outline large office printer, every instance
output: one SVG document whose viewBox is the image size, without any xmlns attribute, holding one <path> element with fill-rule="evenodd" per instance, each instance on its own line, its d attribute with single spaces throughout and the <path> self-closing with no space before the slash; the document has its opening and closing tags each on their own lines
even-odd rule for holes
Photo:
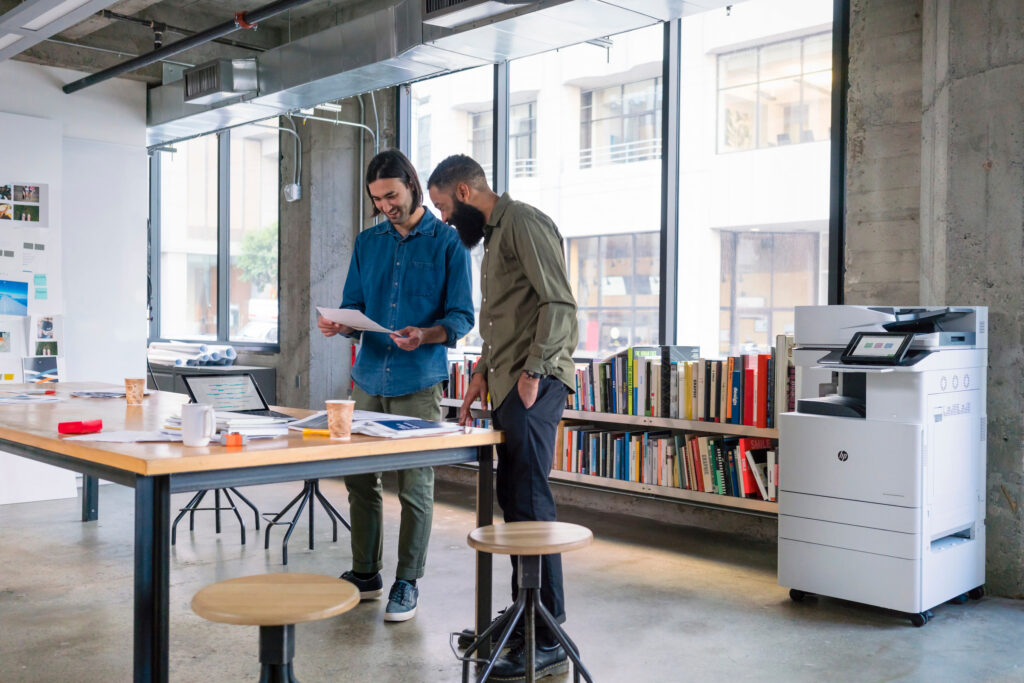
<svg viewBox="0 0 1024 683">
<path fill-rule="evenodd" d="M 778 581 L 797 602 L 809 593 L 829 596 L 905 612 L 916 627 L 928 623 L 932 607 L 947 601 L 982 597 L 985 575 L 987 307 L 887 307 L 843 306 L 797 306 L 795 316 L 796 411 L 780 415 Z"/>
</svg>

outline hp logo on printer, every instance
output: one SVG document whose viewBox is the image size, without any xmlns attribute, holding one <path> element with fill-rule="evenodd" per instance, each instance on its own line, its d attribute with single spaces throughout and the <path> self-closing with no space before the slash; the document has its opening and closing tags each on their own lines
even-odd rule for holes
<svg viewBox="0 0 1024 683">
<path fill-rule="evenodd" d="M 847 451 L 843 450 L 842 450 L 838 452 L 837 456 L 840 462 L 846 462 L 848 459 L 849 455 Z"/>
</svg>

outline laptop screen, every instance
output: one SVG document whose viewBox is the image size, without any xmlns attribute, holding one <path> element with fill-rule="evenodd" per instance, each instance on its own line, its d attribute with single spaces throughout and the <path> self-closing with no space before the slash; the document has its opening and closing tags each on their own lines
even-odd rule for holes
<svg viewBox="0 0 1024 683">
<path fill-rule="evenodd" d="M 267 407 L 260 395 L 251 374 L 237 375 L 191 376 L 183 377 L 194 400 L 198 403 L 211 404 L 216 411 L 232 411 L 265 410 Z"/>
</svg>

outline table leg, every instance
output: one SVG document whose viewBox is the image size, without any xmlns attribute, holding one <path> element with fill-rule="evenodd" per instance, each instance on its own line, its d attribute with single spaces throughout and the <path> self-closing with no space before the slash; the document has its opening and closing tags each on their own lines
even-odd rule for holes
<svg viewBox="0 0 1024 683">
<path fill-rule="evenodd" d="M 169 560 L 170 482 L 168 477 L 140 477 L 135 482 L 134 617 L 134 679 L 137 683 L 153 681 L 163 683 L 168 680 L 169 608 Z"/>
<path fill-rule="evenodd" d="M 477 519 L 477 527 L 487 526 L 493 523 L 494 496 L 493 485 L 493 445 L 478 448 Z M 493 580 L 492 554 L 477 551 L 476 578 L 476 633 L 481 634 L 489 626 L 491 619 Z M 478 656 L 487 659 L 490 655 L 490 644 L 489 640 L 479 645 Z"/>
<path fill-rule="evenodd" d="M 98 520 L 98 479 L 97 477 L 84 474 L 82 488 L 82 522 Z"/>
</svg>

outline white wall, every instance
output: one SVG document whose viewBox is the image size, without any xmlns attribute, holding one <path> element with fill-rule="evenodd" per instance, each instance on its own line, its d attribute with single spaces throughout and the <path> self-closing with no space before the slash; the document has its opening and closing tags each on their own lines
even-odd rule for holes
<svg viewBox="0 0 1024 683">
<path fill-rule="evenodd" d="M 65 379 L 71 381 L 100 381 L 120 383 L 126 375 L 141 376 L 145 373 L 146 321 L 146 256 L 148 204 L 148 175 L 145 142 L 145 84 L 115 79 L 66 96 L 60 87 L 86 74 L 8 60 L 0 63 L 0 111 L 8 125 L 0 128 L 0 163 L 11 173 L 45 174 L 50 185 L 51 223 L 60 233 L 64 328 Z M 76 495 L 72 473 L 0 453 L 0 503 Z M 26 140 L 35 142 L 34 155 L 24 153 Z M 4 158 L 4 150 L 10 150 L 12 157 Z"/>
</svg>

